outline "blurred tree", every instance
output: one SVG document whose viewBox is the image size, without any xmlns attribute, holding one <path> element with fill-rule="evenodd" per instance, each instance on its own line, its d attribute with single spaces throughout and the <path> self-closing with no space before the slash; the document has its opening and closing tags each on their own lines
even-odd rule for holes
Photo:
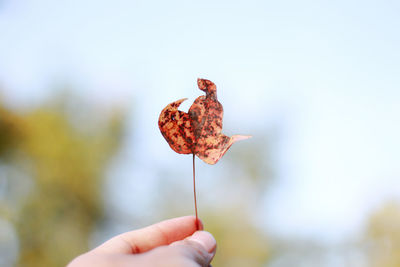
<svg viewBox="0 0 400 267">
<path fill-rule="evenodd" d="M 0 105 L 0 157 L 3 161 L 9 158 L 10 152 L 16 146 L 16 141 L 20 139 L 23 131 L 18 127 L 22 126 L 21 118 L 13 112 L 9 111 Z"/>
<path fill-rule="evenodd" d="M 0 164 L 20 170 L 13 175 L 9 174 L 8 181 L 18 179 L 17 188 L 26 183 L 31 184 L 24 192 L 18 194 L 22 199 L 8 218 L 14 223 L 20 239 L 19 266 L 63 266 L 75 256 L 87 250 L 88 239 L 96 224 L 103 216 L 101 197 L 102 174 L 120 139 L 122 120 L 120 115 L 111 116 L 99 123 L 99 115 L 82 117 L 87 111 L 81 111 L 82 105 L 70 105 L 65 99 L 56 101 L 56 105 L 40 108 L 23 114 L 1 109 L 0 125 L 2 132 L 0 144 Z M 212 179 L 216 182 L 208 188 L 204 188 L 208 193 L 202 195 L 200 215 L 205 224 L 206 229 L 214 235 L 218 242 L 218 252 L 213 264 L 220 267 L 229 266 L 265 266 L 270 257 L 269 241 L 261 229 L 256 226 L 255 222 L 259 221 L 262 200 L 272 176 L 270 149 L 271 138 L 267 138 L 264 131 L 257 134 L 254 130 L 255 137 L 244 144 L 231 149 L 216 169 L 207 165 L 202 174 L 203 179 Z M 168 185 L 168 190 L 159 190 L 160 193 L 153 197 L 163 207 L 157 208 L 158 219 L 186 214 L 181 204 L 188 202 L 189 212 L 192 212 L 192 195 L 191 187 L 187 186 L 182 191 L 182 181 L 176 173 L 169 171 L 161 171 L 158 185 L 162 189 Z M 22 179 L 24 173 L 31 179 Z M 11 197 L 18 195 L 14 192 Z"/>
<path fill-rule="evenodd" d="M 122 131 L 122 113 L 108 114 L 87 115 L 81 127 L 91 123 L 96 126 L 80 129 L 65 108 L 65 103 L 69 101 L 65 99 L 59 105 L 43 107 L 27 113 L 21 114 L 0 107 L 0 163 L 6 166 L 13 166 L 24 171 L 30 178 L 32 182 L 32 187 L 29 192 L 15 212 L 8 217 L 14 224 L 20 239 L 19 266 L 63 266 L 74 257 L 88 249 L 88 239 L 96 223 L 102 216 L 102 204 L 101 195 L 103 174 L 109 160 L 118 147 Z M 75 112 L 87 114 L 88 110 L 82 110 L 80 106 Z"/>
<path fill-rule="evenodd" d="M 369 221 L 366 236 L 368 247 L 367 254 L 369 261 L 371 267 L 379 266 L 380 267 L 396 267 L 400 266 L 400 203 L 396 202 L 389 202 L 372 215 Z"/>
<path fill-rule="evenodd" d="M 210 211 L 206 211 L 202 217 L 205 223 L 206 230 L 212 233 L 218 242 L 218 251 L 213 261 L 213 266 L 239 267 L 246 266 L 250 267 L 265 266 L 270 255 L 269 246 L 269 242 L 267 238 L 260 229 L 257 229 L 251 219 L 253 216 L 245 210 L 245 206 L 241 208 L 237 206 L 230 209 L 226 207 L 224 210 L 220 209 L 215 209 Z"/>
</svg>

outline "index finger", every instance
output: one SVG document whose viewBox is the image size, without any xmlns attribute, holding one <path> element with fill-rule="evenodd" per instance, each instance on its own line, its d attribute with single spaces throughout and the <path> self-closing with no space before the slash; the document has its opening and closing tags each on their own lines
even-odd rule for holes
<svg viewBox="0 0 400 267">
<path fill-rule="evenodd" d="M 184 216 L 163 221 L 144 228 L 124 233 L 117 236 L 107 241 L 95 249 L 111 253 L 116 253 L 133 254 L 145 252 L 159 246 L 166 245 L 185 238 L 193 234 L 197 229 L 195 216 Z M 199 219 L 200 230 L 204 228 L 200 220 Z"/>
</svg>

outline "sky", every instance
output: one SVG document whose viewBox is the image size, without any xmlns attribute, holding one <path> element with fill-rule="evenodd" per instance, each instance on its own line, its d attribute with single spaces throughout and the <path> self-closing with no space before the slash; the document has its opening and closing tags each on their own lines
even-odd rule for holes
<svg viewBox="0 0 400 267">
<path fill-rule="evenodd" d="M 277 169 L 277 181 L 269 195 L 265 199 L 265 224 L 277 233 L 336 240 L 358 232 L 372 210 L 387 200 L 400 198 L 400 120 L 400 5 L 398 1 L 178 1 L 89 1 L 2 0 L 0 6 L 0 92 L 7 104 L 14 107 L 28 107 L 36 105 L 55 94 L 53 85 L 68 83 L 80 95 L 100 105 L 129 105 L 135 117 L 130 123 L 136 137 L 128 140 L 124 151 L 126 158 L 113 173 L 127 183 L 131 173 L 139 173 L 152 181 L 151 160 L 179 163 L 160 137 L 156 122 L 160 111 L 165 104 L 187 96 L 190 102 L 200 94 L 196 89 L 196 78 L 201 77 L 214 81 L 218 87 L 218 95 L 225 108 L 224 128 L 227 133 L 251 134 L 251 130 L 278 126 L 280 135 L 276 145 Z M 139 169 L 133 169 L 129 162 L 138 150 L 147 151 L 141 159 Z M 119 200 L 129 197 L 126 191 Z"/>
</svg>

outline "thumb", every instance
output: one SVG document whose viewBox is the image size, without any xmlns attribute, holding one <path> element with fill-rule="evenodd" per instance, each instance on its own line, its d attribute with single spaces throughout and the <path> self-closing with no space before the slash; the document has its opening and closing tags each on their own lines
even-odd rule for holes
<svg viewBox="0 0 400 267">
<path fill-rule="evenodd" d="M 204 231 L 197 231 L 192 235 L 188 237 L 183 240 L 175 242 L 169 245 L 170 249 L 176 250 L 184 257 L 202 266 L 209 266 L 209 265 L 215 254 L 216 250 L 216 241 L 212 235 L 208 232 Z"/>
</svg>

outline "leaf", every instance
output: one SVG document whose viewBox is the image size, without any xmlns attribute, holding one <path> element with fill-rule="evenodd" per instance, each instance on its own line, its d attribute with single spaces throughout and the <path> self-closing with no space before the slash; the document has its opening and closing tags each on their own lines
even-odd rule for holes
<svg viewBox="0 0 400 267">
<path fill-rule="evenodd" d="M 217 163 L 230 147 L 234 143 L 238 141 L 250 138 L 251 136 L 236 135 L 229 137 L 221 133 L 222 129 L 223 109 L 222 105 L 217 99 L 217 91 L 214 83 L 205 79 L 197 79 L 199 89 L 207 94 L 197 98 L 189 109 L 188 113 L 178 110 L 178 108 L 186 98 L 173 102 L 165 107 L 162 111 L 159 118 L 159 127 L 162 134 L 172 149 L 176 152 L 182 154 L 195 154 L 206 163 L 211 164 Z"/>
<path fill-rule="evenodd" d="M 189 154 L 193 153 L 193 145 L 195 142 L 195 138 L 193 134 L 193 129 L 191 125 L 191 121 L 188 113 L 183 112 L 178 110 L 178 108 L 182 102 L 186 100 L 186 98 L 174 102 L 166 106 L 162 111 L 159 118 L 159 127 L 162 134 L 167 141 L 171 148 L 176 152 L 182 154 Z"/>
</svg>

